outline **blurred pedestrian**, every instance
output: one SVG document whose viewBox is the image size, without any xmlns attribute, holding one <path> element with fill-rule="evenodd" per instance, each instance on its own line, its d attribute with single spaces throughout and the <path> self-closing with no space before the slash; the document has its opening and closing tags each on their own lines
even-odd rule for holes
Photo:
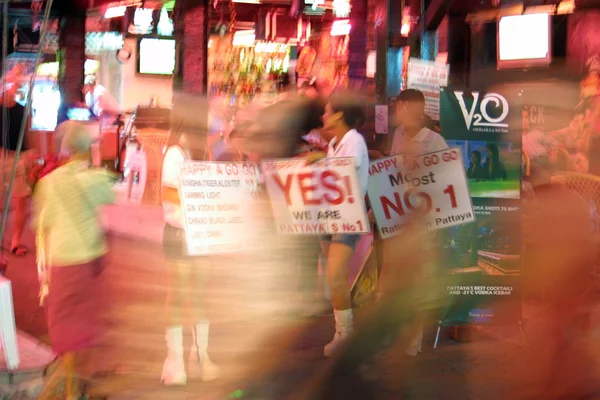
<svg viewBox="0 0 600 400">
<path fill-rule="evenodd" d="M 590 210 L 590 205 L 578 193 L 559 182 L 551 182 L 549 169 L 538 169 L 532 180 L 533 193 L 523 204 L 524 274 L 524 290 L 531 294 L 538 294 L 546 310 L 527 326 L 526 334 L 533 356 L 525 370 L 517 370 L 512 399 L 597 399 L 599 392 L 597 374 L 593 374 L 593 352 L 596 346 L 591 330 L 590 318 L 593 307 L 589 293 L 593 267 L 597 261 L 597 243 L 594 233 L 594 217 Z"/>
<path fill-rule="evenodd" d="M 369 384 L 363 376 L 361 368 L 368 365 L 370 369 L 376 367 L 369 363 L 387 348 L 396 343 L 402 349 L 410 348 L 414 341 L 422 324 L 424 314 L 439 313 L 443 310 L 446 302 L 445 287 L 451 284 L 448 276 L 433 276 L 426 280 L 419 279 L 423 265 L 431 261 L 431 236 L 422 223 L 415 223 L 410 225 L 401 235 L 388 239 L 386 248 L 389 258 L 402 261 L 398 268 L 386 269 L 386 289 L 376 301 L 365 306 L 361 311 L 360 324 L 352 335 L 340 344 L 328 362 L 318 366 L 307 381 L 289 390 L 290 397 L 281 397 L 292 400 L 365 399 L 389 398 L 376 386 Z M 394 384 L 411 384 L 403 381 L 412 357 L 407 357 L 402 359 L 399 369 L 394 370 Z"/>
<path fill-rule="evenodd" d="M 255 119 L 243 129 L 238 130 L 233 140 L 238 150 L 252 161 L 259 161 L 265 159 L 288 158 L 318 154 L 323 155 L 321 148 L 306 138 L 309 133 L 319 131 L 322 127 L 323 123 L 321 119 L 324 109 L 322 101 L 318 98 L 309 98 L 305 96 L 295 96 L 278 102 L 259 111 Z M 280 246 L 284 246 L 283 241 L 293 248 L 295 256 L 290 259 L 295 267 L 300 266 L 300 280 L 298 286 L 300 294 L 300 313 L 304 316 L 310 317 L 323 311 L 323 302 L 319 292 L 318 284 L 319 280 L 319 258 L 321 249 L 317 238 L 308 236 L 296 236 L 285 238 L 278 238 Z"/>
<path fill-rule="evenodd" d="M 208 305 L 205 296 L 206 281 L 209 277 L 212 260 L 208 257 L 194 256 L 188 254 L 183 213 L 181 206 L 178 173 L 179 165 L 187 161 L 210 161 L 207 143 L 208 121 L 208 103 L 201 98 L 191 95 L 177 94 L 173 108 L 169 144 L 163 161 L 162 174 L 162 201 L 165 224 L 163 232 L 163 250 L 170 269 L 169 293 L 166 302 L 169 321 L 166 331 L 167 356 L 163 366 L 161 381 L 165 385 L 185 385 L 189 375 L 207 381 L 214 380 L 220 377 L 220 368 L 212 362 L 208 354 L 210 325 Z M 184 361 L 183 330 L 188 321 L 192 327 L 193 341 L 187 369 Z"/>
<path fill-rule="evenodd" d="M 26 72 L 24 65 L 16 64 L 3 78 L 4 85 L 3 94 L 0 98 L 0 104 L 3 115 L 1 116 L 2 142 L 0 146 L 4 150 L 1 155 L 2 159 L 2 177 L 3 191 L 8 187 L 14 163 L 17 162 L 16 173 L 11 194 L 14 209 L 13 222 L 13 231 L 9 251 L 16 256 L 21 257 L 28 253 L 28 248 L 21 242 L 27 219 L 28 202 L 31 192 L 26 179 L 25 160 L 26 141 L 23 140 L 20 159 L 16 159 L 16 152 L 20 134 L 22 130 L 27 134 L 27 122 L 24 128 L 22 124 L 25 112 L 25 107 L 17 102 L 17 96 L 23 86 Z"/>
<path fill-rule="evenodd" d="M 39 180 L 34 191 L 34 213 L 33 226 L 36 230 L 38 259 L 43 296 L 47 293 L 46 299 L 48 328 L 53 351 L 61 358 L 61 367 L 57 368 L 40 399 L 51 399 L 62 386 L 56 381 L 66 377 L 66 398 L 74 398 L 79 392 L 78 381 L 92 378 L 101 367 L 96 351 L 102 342 L 106 328 L 103 322 L 103 311 L 106 301 L 99 278 L 104 269 L 104 257 L 109 250 L 98 213 L 98 208 L 114 201 L 115 197 L 112 187 L 113 176 L 105 170 L 90 169 L 90 151 L 92 140 L 89 130 L 82 124 L 71 120 L 58 126 L 57 130 L 64 136 L 62 149 L 69 155 L 67 162 Z"/>
<path fill-rule="evenodd" d="M 449 147 L 441 135 L 425 126 L 423 118 L 425 114 L 425 98 L 422 92 L 414 89 L 408 89 L 401 92 L 394 101 L 395 109 L 395 117 L 399 126 L 394 133 L 391 143 L 386 151 L 391 155 L 402 154 L 406 156 L 413 156 L 441 150 Z M 436 260 L 434 256 L 441 246 L 437 241 L 436 234 L 425 234 L 421 250 L 429 255 L 420 266 L 411 265 L 418 270 L 406 273 L 407 269 L 404 265 L 404 260 L 393 256 L 395 250 L 389 239 L 384 242 L 378 241 L 380 256 L 382 264 L 382 291 L 386 291 L 385 285 L 391 286 L 396 291 L 398 287 L 414 285 L 423 285 L 425 281 L 433 278 L 436 274 Z M 425 315 L 419 314 L 420 318 L 415 318 L 414 335 L 412 342 L 406 351 L 406 355 L 415 356 L 421 352 Z M 418 299 L 414 299 L 414 306 L 419 308 Z M 400 276 L 397 272 L 401 270 L 405 271 Z M 406 238 L 406 233 L 400 236 Z"/>
</svg>

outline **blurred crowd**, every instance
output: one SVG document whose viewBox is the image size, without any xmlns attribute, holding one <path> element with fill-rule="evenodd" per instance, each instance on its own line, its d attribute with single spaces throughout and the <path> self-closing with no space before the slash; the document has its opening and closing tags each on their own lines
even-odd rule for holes
<svg viewBox="0 0 600 400">
<path fill-rule="evenodd" d="M 423 333 L 448 305 L 446 286 L 459 283 L 461 278 L 440 272 L 445 261 L 439 236 L 414 223 L 396 237 L 382 241 L 375 235 L 375 255 L 380 272 L 379 287 L 369 304 L 355 311 L 348 279 L 349 263 L 363 235 L 349 234 L 314 237 L 284 237 L 276 234 L 266 191 L 257 191 L 252 206 L 257 218 L 256 247 L 242 256 L 190 256 L 187 251 L 176 166 L 186 161 L 258 161 L 268 159 L 303 157 L 308 164 L 325 157 L 354 157 L 363 197 L 367 187 L 369 161 L 393 154 L 420 154 L 448 148 L 439 128 L 424 114 L 425 98 L 418 90 L 403 90 L 389 108 L 397 128 L 385 143 L 369 147 L 361 131 L 367 119 L 365 96 L 312 84 L 284 90 L 275 103 L 248 108 L 233 118 L 208 120 L 208 100 L 188 94 L 175 94 L 169 142 L 163 162 L 161 183 L 164 217 L 163 250 L 170 273 L 169 292 L 165 307 L 169 322 L 165 329 L 166 354 L 161 380 L 167 386 L 183 386 L 191 379 L 213 381 L 223 374 L 209 354 L 211 321 L 215 319 L 211 295 L 210 276 L 227 269 L 224 264 L 233 264 L 241 286 L 259 296 L 244 299 L 243 317 L 251 321 L 251 328 L 246 334 L 250 349 L 284 333 L 290 324 L 278 322 L 280 314 L 310 316 L 331 315 L 336 333 L 322 351 L 328 361 L 319 365 L 303 387 L 288 388 L 280 398 L 323 399 L 346 398 L 375 399 L 379 396 L 361 375 L 361 368 L 395 343 L 407 357 L 407 370 L 423 348 Z M 566 129 L 544 133 L 523 114 L 523 155 L 529 181 L 522 202 L 524 262 L 523 281 L 525 297 L 544 303 L 544 315 L 528 331 L 528 350 L 534 353 L 533 364 L 516 366 L 511 399 L 599 399 L 598 388 L 586 378 L 592 358 L 590 322 L 594 305 L 589 291 L 591 272 L 597 261 L 597 234 L 590 200 L 550 176 L 557 171 L 598 171 L 600 156 L 596 150 L 600 105 L 595 99 L 581 106 Z M 108 245 L 97 214 L 100 207 L 114 201 L 111 173 L 89 169 L 91 134 L 82 124 L 68 120 L 57 127 L 63 161 L 36 185 L 33 196 L 33 226 L 36 231 L 38 263 L 53 349 L 61 357 L 40 399 L 49 399 L 61 392 L 74 399 L 86 384 L 114 369 L 99 362 L 98 349 L 106 332 L 98 277 L 102 276 Z M 251 363 L 241 385 L 248 386 L 247 398 L 261 398 L 260 390 L 286 356 L 290 340 L 279 340 L 269 367 L 253 371 Z M 471 179 L 507 179 L 497 148 L 487 146 L 487 166 L 481 164 L 481 154 L 473 153 L 468 174 Z M 189 355 L 184 354 L 184 332 L 190 329 L 193 341 Z M 14 252 L 23 251 L 17 237 L 12 244 Z M 10 112 L 15 105 L 5 100 L 2 108 Z M 398 380 L 405 379 L 404 371 L 398 371 Z M 364 314 L 357 324 L 353 315 Z"/>
</svg>

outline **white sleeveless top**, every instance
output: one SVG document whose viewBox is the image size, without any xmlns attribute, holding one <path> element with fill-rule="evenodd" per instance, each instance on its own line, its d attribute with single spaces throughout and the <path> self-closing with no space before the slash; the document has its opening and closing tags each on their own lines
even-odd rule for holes
<svg viewBox="0 0 600 400">
<path fill-rule="evenodd" d="M 179 182 L 177 173 L 179 164 L 187 161 L 188 157 L 183 149 L 179 145 L 169 146 L 163 160 L 161 181 L 163 186 L 179 190 Z M 180 203 L 176 204 L 167 202 L 163 202 L 163 216 L 166 223 L 174 227 L 181 229 L 185 227 L 183 214 Z"/>
</svg>

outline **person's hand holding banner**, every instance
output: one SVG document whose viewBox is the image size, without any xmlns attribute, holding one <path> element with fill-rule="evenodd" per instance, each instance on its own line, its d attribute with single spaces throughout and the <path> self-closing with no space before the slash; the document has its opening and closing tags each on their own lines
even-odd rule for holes
<svg viewBox="0 0 600 400">
<path fill-rule="evenodd" d="M 327 234 L 368 233 L 370 229 L 354 160 L 350 158 L 325 158 L 308 165 L 306 159 L 292 159 L 265 161 L 261 163 L 261 167 L 279 232 L 290 234 Z"/>
<path fill-rule="evenodd" d="M 326 157 L 326 153 L 322 152 L 310 152 L 305 158 L 307 164 L 312 164 Z"/>
<path fill-rule="evenodd" d="M 475 221 L 474 215 L 460 149 L 450 148 L 449 149 L 408 158 L 400 155 L 374 161 L 370 164 L 369 175 L 368 195 L 381 237 L 385 239 L 399 234 L 417 217 L 417 222 L 422 221 L 428 229 L 434 230 Z"/>
</svg>

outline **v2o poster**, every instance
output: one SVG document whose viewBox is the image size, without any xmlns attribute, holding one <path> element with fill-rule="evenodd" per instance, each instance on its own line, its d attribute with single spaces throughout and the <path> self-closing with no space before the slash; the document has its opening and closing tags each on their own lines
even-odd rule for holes
<svg viewBox="0 0 600 400">
<path fill-rule="evenodd" d="M 444 323 L 517 324 L 521 318 L 521 279 L 522 265 L 520 193 L 521 186 L 522 126 L 522 93 L 518 91 L 511 92 L 504 90 L 470 91 L 454 88 L 444 88 L 441 93 L 441 132 L 449 145 L 461 150 L 476 222 L 444 229 L 441 236 L 446 272 L 461 277 L 460 282 L 447 288 L 452 304 Z"/>
</svg>

